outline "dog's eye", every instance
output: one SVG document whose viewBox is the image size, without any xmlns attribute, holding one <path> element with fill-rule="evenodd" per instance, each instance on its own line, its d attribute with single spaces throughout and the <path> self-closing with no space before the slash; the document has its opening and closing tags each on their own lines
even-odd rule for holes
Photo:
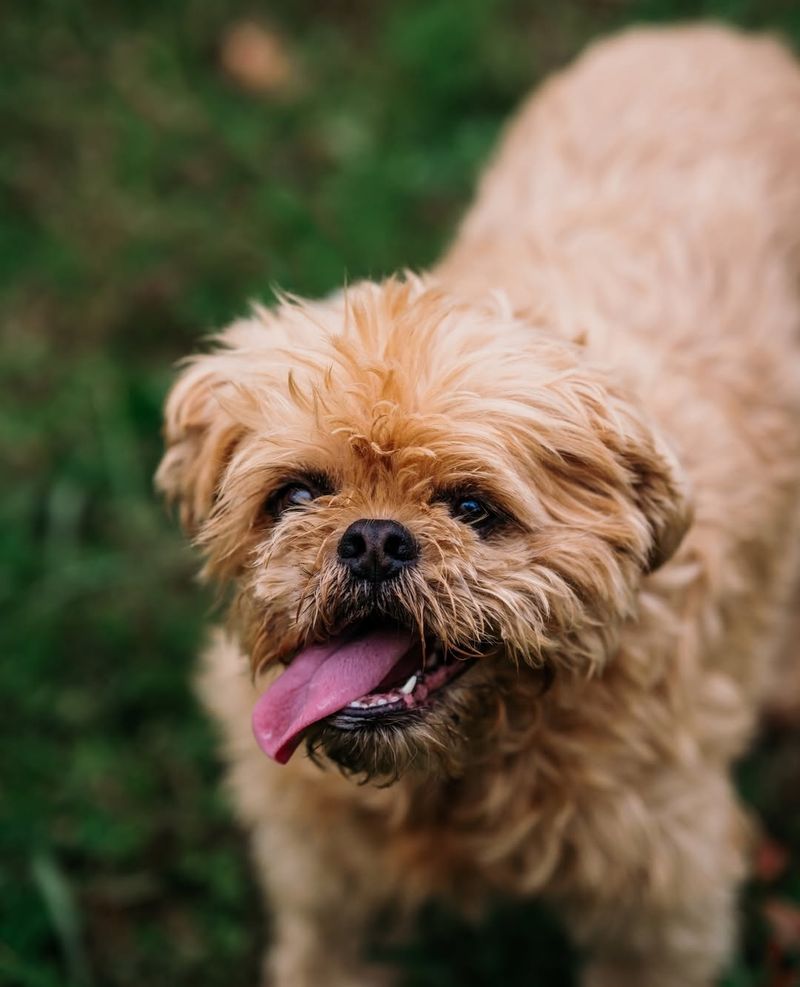
<svg viewBox="0 0 800 987">
<path fill-rule="evenodd" d="M 300 484 L 291 484 L 282 488 L 269 500 L 268 505 L 271 512 L 277 517 L 290 508 L 302 507 L 318 497 L 320 493 Z"/>
<path fill-rule="evenodd" d="M 328 475 L 322 472 L 312 471 L 308 472 L 304 471 L 297 479 L 290 480 L 280 487 L 267 499 L 264 509 L 276 519 L 292 508 L 303 508 L 316 499 L 334 492 L 333 482 Z"/>
<path fill-rule="evenodd" d="M 497 520 L 497 516 L 491 508 L 483 501 L 475 496 L 454 496 L 450 502 L 451 513 L 454 518 L 479 530 L 487 528 Z"/>
</svg>

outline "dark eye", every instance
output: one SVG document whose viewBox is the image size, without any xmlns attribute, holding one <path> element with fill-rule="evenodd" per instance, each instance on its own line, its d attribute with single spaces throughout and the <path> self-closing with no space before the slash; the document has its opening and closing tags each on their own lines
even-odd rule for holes
<svg viewBox="0 0 800 987">
<path fill-rule="evenodd" d="M 498 519 L 496 513 L 483 501 L 475 496 L 465 495 L 457 495 L 450 500 L 451 513 L 454 518 L 479 530 L 483 530 L 491 526 Z"/>
<path fill-rule="evenodd" d="M 279 516 L 291 508 L 302 507 L 319 497 L 319 492 L 301 484 L 290 484 L 280 489 L 268 502 L 269 509 L 274 516 Z"/>
</svg>

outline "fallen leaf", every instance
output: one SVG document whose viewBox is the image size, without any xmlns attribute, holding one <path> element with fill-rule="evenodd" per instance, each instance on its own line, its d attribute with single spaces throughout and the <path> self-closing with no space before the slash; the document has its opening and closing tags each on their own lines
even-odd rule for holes
<svg viewBox="0 0 800 987">
<path fill-rule="evenodd" d="M 756 850 L 754 864 L 755 875 L 763 882 L 771 882 L 776 880 L 785 872 L 790 860 L 789 852 L 780 844 L 767 836 L 761 841 Z"/>
<path fill-rule="evenodd" d="M 235 23 L 225 32 L 220 49 L 220 60 L 224 70 L 232 80 L 247 91 L 266 94 L 282 94 L 291 88 L 296 76 L 295 66 L 284 41 L 275 31 L 254 21 L 244 20 Z"/>
</svg>

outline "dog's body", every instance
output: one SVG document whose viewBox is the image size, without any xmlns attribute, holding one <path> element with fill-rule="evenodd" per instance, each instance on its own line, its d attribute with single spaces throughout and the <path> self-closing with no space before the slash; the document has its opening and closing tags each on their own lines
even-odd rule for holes
<svg viewBox="0 0 800 987">
<path fill-rule="evenodd" d="M 437 895 L 474 908 L 489 894 L 540 895 L 552 901 L 590 957 L 584 980 L 593 987 L 709 987 L 731 948 L 736 884 L 743 875 L 748 832 L 729 783 L 728 768 L 751 734 L 775 656 L 786 645 L 800 539 L 800 72 L 780 46 L 710 27 L 633 33 L 598 47 L 536 95 L 516 119 L 449 254 L 425 278 L 355 286 L 334 300 L 258 313 L 223 336 L 227 350 L 198 359 L 177 384 L 168 411 L 169 444 L 159 480 L 207 549 L 209 571 L 239 587 L 234 628 L 218 635 L 205 660 L 202 697 L 222 726 L 235 806 L 248 827 L 275 921 L 268 973 L 276 987 L 359 987 L 383 981 L 361 958 L 365 932 L 388 905 L 401 914 Z M 373 615 L 402 614 L 458 656 L 481 655 L 408 725 L 347 732 L 328 719 L 310 729 L 315 756 L 276 765 L 253 742 L 250 715 L 269 678 L 309 640 L 323 640 Z M 367 594 L 349 583 L 341 538 L 360 517 L 397 521 L 414 536 L 415 567 Z M 311 493 L 296 481 L 297 471 L 327 477 Z M 484 500 L 493 523 L 468 518 Z M 394 783 L 358 786 L 349 774 Z"/>
</svg>

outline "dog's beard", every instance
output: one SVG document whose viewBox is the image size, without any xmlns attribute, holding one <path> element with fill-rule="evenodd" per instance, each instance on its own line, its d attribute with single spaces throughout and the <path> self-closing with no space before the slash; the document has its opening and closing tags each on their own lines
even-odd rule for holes
<svg viewBox="0 0 800 987">
<path fill-rule="evenodd" d="M 416 642 L 414 648 L 423 672 L 435 671 L 437 658 L 452 670 L 417 703 L 398 704 L 403 675 L 365 696 L 367 703 L 354 702 L 307 726 L 299 742 L 319 766 L 332 764 L 357 780 L 389 785 L 403 775 L 454 777 L 463 775 L 498 742 L 498 734 L 509 727 L 508 710 L 522 702 L 535 702 L 549 686 L 555 664 L 531 634 L 529 650 L 505 630 L 501 611 L 490 615 L 469 592 L 457 592 L 458 580 L 444 590 L 414 571 L 373 587 L 350 579 L 335 567 L 323 568 L 313 577 L 301 568 L 304 580 L 295 584 L 296 597 L 277 594 L 278 585 L 262 586 L 261 594 L 247 593 L 245 626 L 253 633 L 243 635 L 257 671 L 280 660 L 287 665 L 312 642 L 324 645 L 339 636 L 358 635 L 365 628 L 402 629 Z M 363 718 L 356 713 L 376 699 L 388 705 L 386 711 Z M 285 595 L 289 582 L 283 577 L 279 586 Z M 276 639 L 285 642 L 280 652 L 275 649 Z M 402 664 L 407 678 L 415 669 Z M 272 609 L 277 599 L 283 601 L 279 610 Z M 525 627 L 534 619 L 532 609 Z"/>
<path fill-rule="evenodd" d="M 369 637 L 370 631 L 395 629 L 413 642 L 387 682 L 306 728 L 303 735 L 306 751 L 320 766 L 330 762 L 349 775 L 385 785 L 410 772 L 454 777 L 465 772 L 481 741 L 480 721 L 497 721 L 496 669 L 502 665 L 515 668 L 502 649 L 498 634 L 480 617 L 460 621 L 460 637 L 452 623 L 453 600 L 448 600 L 449 610 L 431 600 L 430 590 L 421 596 L 419 578 L 398 579 L 387 585 L 372 587 L 361 585 L 334 572 L 323 574 L 310 593 L 307 589 L 294 614 L 286 613 L 269 621 L 272 634 L 255 633 L 251 651 L 256 667 L 274 663 L 275 654 L 257 654 L 258 647 L 274 644 L 276 623 L 300 628 L 298 644 L 281 657 L 289 666 L 309 641 L 325 644 L 339 637 Z M 256 600 L 246 608 L 251 620 L 264 626 Z M 483 636 L 465 635 L 463 628 L 483 630 Z"/>
<path fill-rule="evenodd" d="M 535 667 L 510 661 L 501 648 L 472 660 L 465 672 L 432 697 L 431 702 L 412 714 L 367 724 L 343 723 L 341 717 L 332 717 L 311 729 L 305 737 L 306 752 L 321 768 L 332 762 L 345 774 L 359 781 L 386 786 L 409 774 L 423 783 L 431 778 L 454 779 L 465 776 L 486 758 L 495 756 L 499 749 L 525 748 L 525 738 L 535 722 L 535 707 L 549 691 L 555 680 L 555 673 L 549 663 Z"/>
<path fill-rule="evenodd" d="M 454 778 L 463 775 L 481 754 L 487 742 L 487 727 L 498 720 L 497 712 L 504 699 L 494 684 L 490 665 L 499 660 L 497 655 L 479 659 L 456 680 L 450 683 L 418 709 L 397 715 L 390 713 L 369 722 L 346 721 L 342 716 L 331 717 L 315 725 L 307 734 L 305 744 L 309 756 L 322 767 L 332 761 L 342 772 L 363 782 L 388 785 L 408 774 Z"/>
</svg>

